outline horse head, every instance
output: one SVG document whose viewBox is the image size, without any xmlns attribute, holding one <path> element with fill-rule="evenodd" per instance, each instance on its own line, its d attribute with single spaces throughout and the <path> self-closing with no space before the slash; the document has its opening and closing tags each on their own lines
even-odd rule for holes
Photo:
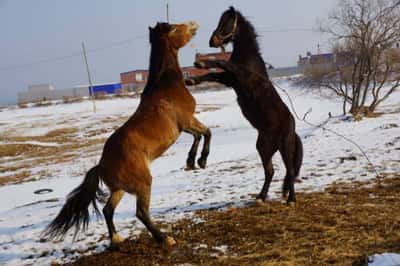
<svg viewBox="0 0 400 266">
<path fill-rule="evenodd" d="M 237 35 L 238 25 L 238 14 L 236 10 L 231 6 L 230 8 L 223 13 L 220 19 L 217 27 L 214 31 L 210 39 L 209 43 L 210 47 L 222 47 L 226 44 L 234 40 L 235 36 Z"/>
<path fill-rule="evenodd" d="M 190 21 L 179 24 L 157 23 L 155 28 L 149 27 L 150 35 L 150 43 L 154 43 L 161 40 L 164 40 L 170 43 L 173 48 L 177 50 L 186 45 L 192 38 L 196 33 L 199 26 L 195 21 Z"/>
</svg>

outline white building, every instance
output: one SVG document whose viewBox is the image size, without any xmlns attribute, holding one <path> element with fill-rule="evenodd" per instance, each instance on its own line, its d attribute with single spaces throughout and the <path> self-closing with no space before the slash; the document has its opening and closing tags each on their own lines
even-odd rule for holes
<svg viewBox="0 0 400 266">
<path fill-rule="evenodd" d="M 34 85 L 29 85 L 28 87 L 28 91 L 31 92 L 36 93 L 45 92 L 54 91 L 55 89 L 53 85 L 49 84 L 36 84 Z"/>
<path fill-rule="evenodd" d="M 80 98 L 84 97 L 89 96 L 89 90 L 88 86 L 78 86 L 71 88 L 57 90 L 50 84 L 39 84 L 35 85 L 28 85 L 28 91 L 24 92 L 18 92 L 18 103 L 28 103 L 44 101 L 53 100 L 62 100 L 65 98 Z"/>
</svg>

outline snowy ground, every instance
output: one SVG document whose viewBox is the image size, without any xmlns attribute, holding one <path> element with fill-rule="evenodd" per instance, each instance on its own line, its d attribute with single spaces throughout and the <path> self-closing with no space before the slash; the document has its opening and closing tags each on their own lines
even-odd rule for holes
<svg viewBox="0 0 400 266">
<path fill-rule="evenodd" d="M 98 161 L 105 138 L 134 111 L 138 104 L 138 99 L 115 99 L 97 102 L 98 113 L 92 114 L 90 102 L 86 102 L 29 109 L 8 110 L 0 113 L 0 144 L 9 143 L 35 145 L 51 149 L 45 162 L 18 155 L 0 158 L 0 177 L 27 171 L 33 181 L 0 187 L 0 264 L 10 265 L 33 264 L 48 264 L 73 260 L 89 247 L 93 247 L 92 252 L 104 250 L 108 243 L 105 221 L 93 219 L 86 234 L 81 234 L 73 244 L 71 235 L 62 242 L 40 242 L 40 233 L 55 216 L 64 202 L 66 194 L 80 183 L 85 172 Z M 232 90 L 199 93 L 195 94 L 198 105 L 198 119 L 211 128 L 213 136 L 207 169 L 187 172 L 183 169 L 192 140 L 191 136 L 183 134 L 167 153 L 152 164 L 153 181 L 151 211 L 153 218 L 160 220 L 174 220 L 190 214 L 193 210 L 224 206 L 228 204 L 240 205 L 249 201 L 259 192 L 263 183 L 263 170 L 255 148 L 256 132 L 241 115 Z M 325 186 L 337 181 L 365 180 L 376 177 L 357 148 L 336 135 L 297 121 L 297 130 L 303 141 L 305 157 L 302 170 L 296 188 L 300 191 L 322 190 Z M 377 118 L 354 122 L 338 117 L 329 120 L 325 126 L 346 135 L 360 144 L 381 173 L 400 172 L 400 118 L 399 114 L 400 96 L 398 92 L 380 108 L 387 113 Z M 313 110 L 308 116 L 308 120 L 317 124 L 326 121 L 329 111 L 335 116 L 341 113 L 341 102 L 318 96 L 290 86 L 287 82 L 279 82 L 292 96 L 298 113 L 303 115 L 311 106 Z M 127 237 L 139 232 L 143 227 L 134 217 L 134 197 L 126 195 L 117 209 L 115 222 L 122 235 Z M 39 138 L 50 132 L 70 127 L 73 139 L 65 139 L 67 143 L 77 140 L 94 140 L 81 147 L 56 140 L 49 142 L 47 138 Z M 285 170 L 277 154 L 274 158 L 275 175 L 269 194 L 270 198 L 278 198 Z M 33 194 L 36 189 L 49 188 L 54 191 L 47 194 Z M 71 156 L 59 161 L 59 156 L 71 149 Z M 280 92 L 283 99 L 287 102 L 286 96 Z M 18 167 L 10 167 L 16 163 Z M 4 136 L 19 136 L 11 138 Z"/>
</svg>

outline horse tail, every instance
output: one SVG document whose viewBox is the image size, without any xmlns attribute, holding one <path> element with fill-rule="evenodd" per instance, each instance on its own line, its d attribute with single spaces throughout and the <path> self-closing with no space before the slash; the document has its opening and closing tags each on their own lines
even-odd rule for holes
<svg viewBox="0 0 400 266">
<path fill-rule="evenodd" d="M 299 174 L 303 159 L 303 147 L 302 142 L 300 138 L 296 133 L 295 136 L 295 153 L 294 160 L 295 176 L 296 178 Z"/>
<path fill-rule="evenodd" d="M 75 227 L 74 239 L 80 230 L 85 231 L 88 225 L 90 217 L 88 209 L 91 202 L 98 216 L 100 214 L 96 202 L 99 198 L 99 196 L 104 194 L 99 187 L 100 178 L 99 177 L 99 172 L 100 166 L 97 165 L 88 171 L 82 183 L 71 192 L 67 197 L 66 202 L 57 216 L 46 228 L 42 235 L 49 239 L 57 238 L 59 235 L 62 239 L 70 228 Z"/>
<path fill-rule="evenodd" d="M 288 175 L 285 177 L 282 189 L 283 191 L 283 195 L 286 195 L 289 190 L 291 185 L 299 174 L 302 163 L 303 157 L 303 146 L 300 138 L 295 132 L 295 147 L 293 159 L 294 175 L 292 176 Z"/>
</svg>

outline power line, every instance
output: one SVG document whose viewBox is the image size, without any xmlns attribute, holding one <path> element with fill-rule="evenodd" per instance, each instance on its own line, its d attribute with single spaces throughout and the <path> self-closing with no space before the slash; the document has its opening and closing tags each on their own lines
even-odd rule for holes
<svg viewBox="0 0 400 266">
<path fill-rule="evenodd" d="M 2 67 L 0 67 L 0 72 L 3 71 L 7 71 L 27 68 L 32 67 L 38 65 L 54 62 L 61 61 L 72 58 L 76 57 L 80 57 L 82 56 L 82 52 L 75 52 L 67 55 L 61 56 L 60 56 L 29 62 L 29 63 L 13 65 Z M 138 35 L 132 38 L 119 41 L 110 43 L 110 44 L 100 47 L 92 49 L 87 50 L 87 54 L 94 53 L 102 51 L 120 46 L 130 43 L 131 43 L 139 39 L 147 37 L 149 35 Z"/>
<path fill-rule="evenodd" d="M 82 53 L 81 51 L 66 55 L 48 58 L 21 64 L 12 65 L 0 67 L 0 72 L 22 69 L 32 67 L 38 65 L 55 62 L 60 61 L 64 61 L 64 60 L 76 57 L 81 57 Z M 110 49 L 120 46 L 128 44 L 140 39 L 144 38 L 148 36 L 147 34 L 141 34 L 143 35 L 138 35 L 131 38 L 123 40 L 110 43 L 104 46 L 87 50 L 87 54 L 99 52 Z M 310 28 L 289 28 L 287 29 L 262 29 L 258 32 L 263 33 L 279 33 L 300 32 L 317 32 L 317 30 Z"/>
</svg>

